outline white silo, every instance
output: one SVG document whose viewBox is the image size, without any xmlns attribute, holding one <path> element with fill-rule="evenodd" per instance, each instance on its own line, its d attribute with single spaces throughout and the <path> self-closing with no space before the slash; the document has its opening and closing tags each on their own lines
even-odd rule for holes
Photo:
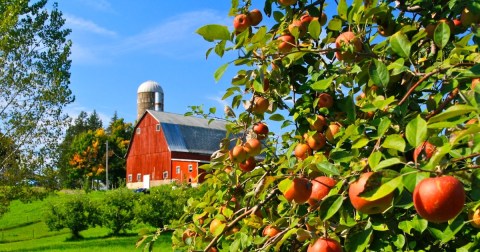
<svg viewBox="0 0 480 252">
<path fill-rule="evenodd" d="M 143 83 L 138 87 L 137 94 L 137 120 L 141 117 L 147 109 L 151 110 L 164 111 L 164 95 L 163 90 L 157 82 L 149 80 Z"/>
</svg>

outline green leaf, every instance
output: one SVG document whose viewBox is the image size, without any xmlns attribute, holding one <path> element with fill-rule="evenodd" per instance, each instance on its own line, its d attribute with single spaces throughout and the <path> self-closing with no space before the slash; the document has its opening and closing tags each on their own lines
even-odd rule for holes
<svg viewBox="0 0 480 252">
<path fill-rule="evenodd" d="M 373 59 L 373 64 L 369 64 L 369 73 L 370 77 L 374 83 L 375 84 L 379 86 L 383 86 L 384 87 L 388 85 L 389 81 L 389 73 L 384 63 L 375 59 Z"/>
<path fill-rule="evenodd" d="M 367 247 L 370 242 L 372 234 L 373 234 L 373 230 L 371 227 L 367 228 L 364 227 L 364 225 L 356 225 L 348 231 L 345 242 L 345 251 L 365 251 Z"/>
<path fill-rule="evenodd" d="M 342 20 L 347 20 L 347 14 L 348 6 L 346 0 L 340 0 L 338 4 L 337 11 L 338 14 L 340 18 L 344 19 Z"/>
<path fill-rule="evenodd" d="M 391 125 L 391 121 L 386 117 L 382 117 L 378 126 L 378 137 L 382 137 L 386 132 L 390 126 Z"/>
<path fill-rule="evenodd" d="M 269 119 L 273 121 L 284 121 L 285 119 L 283 115 L 279 114 L 274 114 L 270 116 Z"/>
<path fill-rule="evenodd" d="M 332 164 L 328 162 L 319 162 L 321 163 L 317 163 L 316 166 L 320 171 L 328 175 L 334 175 L 339 176 L 340 174 L 340 173 L 336 167 Z"/>
<path fill-rule="evenodd" d="M 477 111 L 477 108 L 468 105 L 458 104 L 460 105 L 455 105 L 448 108 L 448 109 L 441 113 L 430 118 L 428 121 L 429 125 L 431 123 L 446 121 L 448 119 L 475 111 Z"/>
<path fill-rule="evenodd" d="M 342 205 L 343 201 L 343 197 L 338 194 L 334 194 L 336 195 L 331 195 L 324 198 L 321 202 L 319 210 L 321 220 L 325 221 L 329 219 L 334 216 L 337 211 L 339 210 Z"/>
<path fill-rule="evenodd" d="M 279 190 L 283 193 L 281 194 L 285 194 L 285 193 L 291 185 L 294 182 L 290 179 L 288 178 L 283 180 L 278 184 L 278 186 Z"/>
<path fill-rule="evenodd" d="M 343 24 L 342 20 L 336 17 L 333 18 L 333 19 L 329 21 L 328 26 L 327 26 L 329 30 L 336 31 L 340 31 L 342 28 L 342 22 Z"/>
<path fill-rule="evenodd" d="M 382 157 L 382 154 L 380 152 L 376 151 L 371 154 L 368 159 L 368 163 L 370 167 L 370 168 L 375 169 L 376 167 L 379 163 Z"/>
<path fill-rule="evenodd" d="M 316 19 L 311 21 L 308 27 L 308 31 L 311 37 L 316 40 L 317 39 L 319 38 L 321 30 L 321 27 L 319 21 Z"/>
<path fill-rule="evenodd" d="M 450 34 L 451 34 L 450 28 L 446 22 L 439 22 L 439 23 L 436 27 L 434 33 L 434 41 L 437 46 L 441 49 L 443 49 L 447 44 L 450 38 Z"/>
<path fill-rule="evenodd" d="M 385 141 L 383 142 L 382 147 L 387 148 L 394 149 L 403 152 L 405 148 L 406 144 L 405 141 L 401 135 L 397 134 L 393 134 L 386 137 Z"/>
<path fill-rule="evenodd" d="M 461 216 L 457 216 L 444 230 L 440 229 L 436 226 L 433 226 L 428 228 L 435 238 L 439 240 L 443 243 L 446 243 L 455 238 L 455 235 L 462 229 L 465 224 L 464 220 Z"/>
<path fill-rule="evenodd" d="M 227 27 L 228 26 L 213 24 L 209 24 L 211 25 L 206 25 L 198 29 L 197 29 L 196 33 L 197 33 L 203 37 L 206 41 L 212 42 L 215 40 L 229 40 L 230 38 L 230 33 Z"/>
<path fill-rule="evenodd" d="M 409 122 L 406 127 L 406 136 L 407 140 L 411 146 L 416 147 L 420 145 L 422 143 L 427 139 L 427 125 L 426 121 L 422 118 L 419 116 Z"/>
<path fill-rule="evenodd" d="M 403 32 L 399 31 L 391 36 L 390 39 L 390 44 L 393 51 L 400 56 L 404 58 L 409 58 L 411 49 L 411 44 L 407 37 Z"/>
<path fill-rule="evenodd" d="M 354 141 L 351 148 L 354 149 L 358 149 L 363 147 L 367 145 L 369 141 L 370 140 L 366 137 L 362 137 Z"/>
<path fill-rule="evenodd" d="M 252 43 L 257 43 L 263 40 L 266 34 L 267 30 L 268 29 L 264 26 L 263 26 L 259 28 L 255 35 L 254 34 L 251 40 Z"/>
<path fill-rule="evenodd" d="M 310 86 L 313 90 L 318 91 L 323 91 L 327 89 L 332 83 L 333 79 L 333 77 L 329 77 L 331 78 L 324 79 L 317 81 Z"/>
<path fill-rule="evenodd" d="M 381 161 L 374 169 L 375 171 L 383 169 L 387 167 L 393 166 L 394 165 L 403 163 L 400 159 L 395 157 L 396 158 L 392 158 Z"/>
<path fill-rule="evenodd" d="M 361 197 L 369 201 L 373 201 L 384 197 L 390 194 L 391 193 L 401 185 L 402 180 L 402 176 L 399 176 L 393 179 L 392 179 L 387 182 L 380 185 L 379 188 L 377 185 L 376 189 L 372 190 L 365 191 L 360 194 Z"/>
<path fill-rule="evenodd" d="M 221 78 L 225 72 L 229 64 L 227 63 L 221 66 L 215 71 L 214 76 L 216 82 L 218 82 Z"/>
<path fill-rule="evenodd" d="M 422 233 L 427 229 L 428 225 L 428 221 L 423 219 L 421 219 L 417 216 L 419 215 L 415 215 L 412 220 L 400 221 L 398 225 L 399 229 L 410 235 L 412 234 L 411 231 L 413 229 L 419 232 L 420 233 Z"/>
</svg>

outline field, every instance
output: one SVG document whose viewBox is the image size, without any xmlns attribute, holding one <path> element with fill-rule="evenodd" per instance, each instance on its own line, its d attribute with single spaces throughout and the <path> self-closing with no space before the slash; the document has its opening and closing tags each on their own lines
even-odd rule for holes
<svg viewBox="0 0 480 252">
<path fill-rule="evenodd" d="M 81 232 L 83 239 L 79 240 L 71 240 L 71 235 L 68 229 L 57 231 L 49 231 L 48 227 L 42 220 L 47 202 L 53 200 L 57 197 L 68 197 L 68 193 L 50 196 L 42 201 L 38 200 L 30 203 L 23 203 L 19 201 L 15 201 L 11 203 L 10 211 L 0 218 L 0 251 L 90 251 L 95 250 L 95 252 L 120 251 L 142 251 L 141 248 L 135 248 L 135 243 L 140 237 L 139 232 L 153 231 L 156 229 L 141 224 L 137 224 L 134 229 L 120 236 L 110 236 L 108 228 L 96 227 Z M 154 251 L 172 251 L 170 235 L 172 234 L 166 233 L 155 242 Z M 101 197 L 102 192 L 93 192 L 91 197 Z"/>
</svg>

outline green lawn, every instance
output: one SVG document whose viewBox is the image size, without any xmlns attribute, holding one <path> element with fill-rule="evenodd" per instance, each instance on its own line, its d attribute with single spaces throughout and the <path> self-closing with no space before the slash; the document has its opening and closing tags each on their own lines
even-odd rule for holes
<svg viewBox="0 0 480 252">
<path fill-rule="evenodd" d="M 53 195 L 42 201 L 35 201 L 31 203 L 23 203 L 19 201 L 12 202 L 10 211 L 0 218 L 0 251 L 78 251 L 93 252 L 128 251 L 141 251 L 141 248 L 135 249 L 135 242 L 140 238 L 139 231 L 147 229 L 154 231 L 155 230 L 139 223 L 134 229 L 123 235 L 114 237 L 109 235 L 110 231 L 106 228 L 98 227 L 89 229 L 81 232 L 83 239 L 74 241 L 70 240 L 71 235 L 68 229 L 57 231 L 50 231 L 47 226 L 42 220 L 45 206 L 49 200 L 54 200 L 59 197 L 68 197 L 68 194 L 60 193 L 57 195 Z M 155 242 L 154 251 L 171 251 L 171 233 L 165 233 Z M 103 192 L 95 192 L 90 194 L 93 198 L 101 197 Z"/>
</svg>

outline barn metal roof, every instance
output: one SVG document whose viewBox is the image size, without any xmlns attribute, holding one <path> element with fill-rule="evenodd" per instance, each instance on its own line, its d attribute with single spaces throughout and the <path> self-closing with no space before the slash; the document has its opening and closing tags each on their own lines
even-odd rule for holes
<svg viewBox="0 0 480 252">
<path fill-rule="evenodd" d="M 222 139 L 226 137 L 226 121 L 214 120 L 209 123 L 210 119 L 201 118 L 151 110 L 147 110 L 161 125 L 166 140 L 171 151 L 205 154 L 209 155 L 217 150 Z"/>
</svg>

